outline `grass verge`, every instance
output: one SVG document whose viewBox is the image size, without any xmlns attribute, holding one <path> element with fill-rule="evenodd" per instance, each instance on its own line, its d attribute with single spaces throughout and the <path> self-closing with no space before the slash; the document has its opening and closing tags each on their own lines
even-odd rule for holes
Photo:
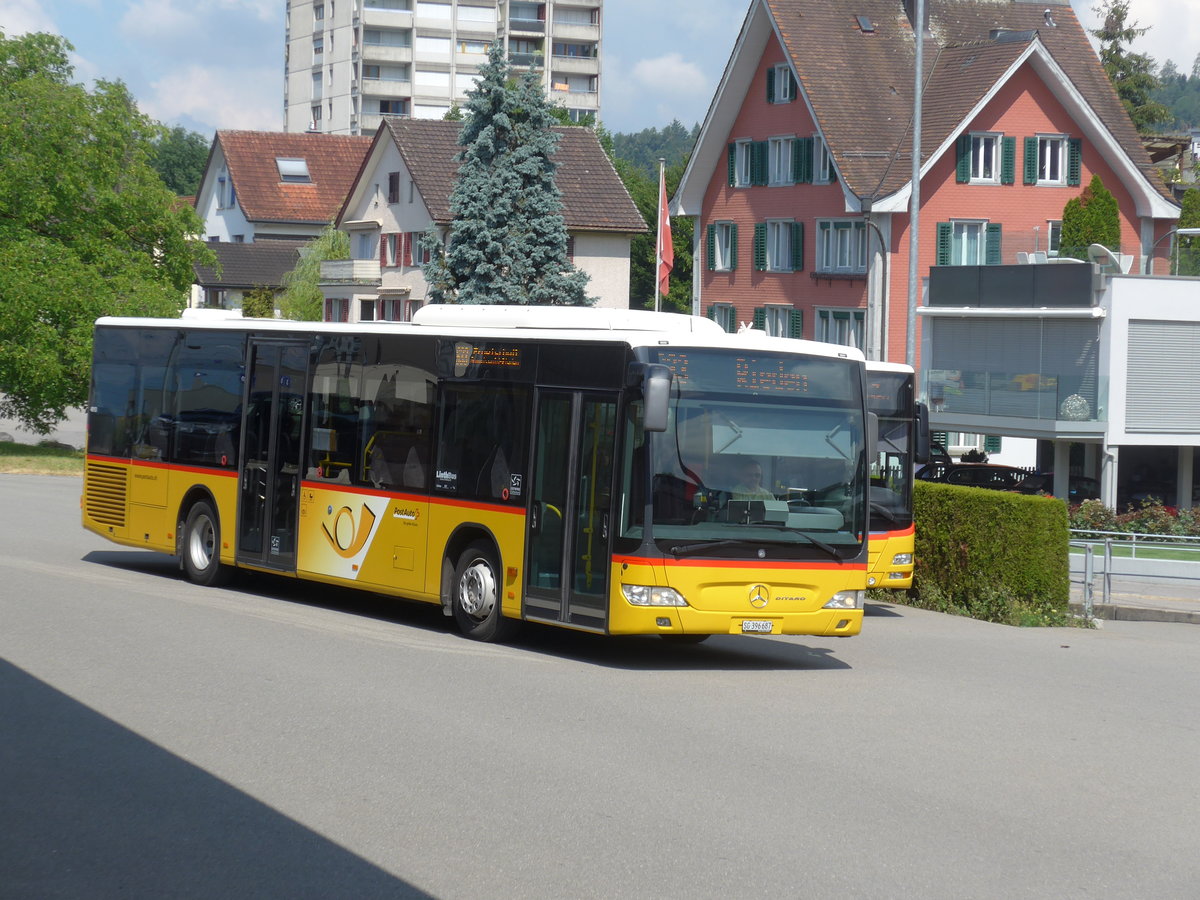
<svg viewBox="0 0 1200 900">
<path fill-rule="evenodd" d="M 49 443 L 34 445 L 0 441 L 0 474 L 28 474 L 82 476 L 84 466 L 84 453 L 79 450 L 64 448 Z"/>
</svg>

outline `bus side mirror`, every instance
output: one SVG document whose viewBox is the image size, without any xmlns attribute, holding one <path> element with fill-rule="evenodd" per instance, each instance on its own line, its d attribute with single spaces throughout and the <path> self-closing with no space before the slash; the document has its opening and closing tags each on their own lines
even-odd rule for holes
<svg viewBox="0 0 1200 900">
<path fill-rule="evenodd" d="M 632 364 L 630 374 L 635 378 L 640 375 L 644 408 L 643 421 L 643 429 L 647 432 L 666 432 L 668 425 L 668 415 L 672 376 L 669 368 L 663 365 L 651 364 L 644 365 Z"/>
<path fill-rule="evenodd" d="M 919 464 L 923 464 L 929 462 L 931 444 L 928 405 L 919 401 L 915 406 L 914 435 L 914 461 Z"/>
<path fill-rule="evenodd" d="M 878 415 L 873 412 L 868 412 L 866 420 L 867 432 L 867 441 L 868 459 L 874 459 L 878 453 L 879 435 L 879 422 Z"/>
</svg>

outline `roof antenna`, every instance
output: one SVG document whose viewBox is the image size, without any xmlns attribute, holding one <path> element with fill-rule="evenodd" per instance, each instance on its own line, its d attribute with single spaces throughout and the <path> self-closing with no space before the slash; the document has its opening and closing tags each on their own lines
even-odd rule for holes
<svg viewBox="0 0 1200 900">
<path fill-rule="evenodd" d="M 1046 26 L 1052 28 L 1057 27 L 1052 15 L 1052 11 L 1048 8 L 1044 10 L 1044 22 Z"/>
</svg>

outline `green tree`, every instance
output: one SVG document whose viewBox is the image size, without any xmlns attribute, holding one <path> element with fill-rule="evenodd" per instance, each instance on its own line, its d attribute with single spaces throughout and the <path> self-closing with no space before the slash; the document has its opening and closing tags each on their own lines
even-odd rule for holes
<svg viewBox="0 0 1200 900">
<path fill-rule="evenodd" d="M 1128 0 L 1106 0 L 1093 10 L 1103 23 L 1100 28 L 1089 30 L 1100 42 L 1099 54 L 1101 62 L 1118 95 L 1138 130 L 1144 132 L 1171 119 L 1170 110 L 1150 97 L 1159 85 L 1155 76 L 1156 64 L 1149 55 L 1130 52 L 1128 48 L 1134 40 L 1148 32 L 1149 28 L 1139 28 L 1136 22 L 1128 22 L 1129 8 Z"/>
<path fill-rule="evenodd" d="M 188 131 L 179 125 L 169 129 L 165 127 L 154 141 L 150 164 L 158 173 L 168 188 L 178 195 L 193 196 L 197 193 L 209 152 L 209 142 L 201 134 Z"/>
<path fill-rule="evenodd" d="M 242 313 L 244 317 L 261 318 L 273 318 L 275 314 L 276 296 L 276 291 L 266 285 L 257 285 L 252 289 L 244 294 L 242 304 Z"/>
<path fill-rule="evenodd" d="M 191 207 L 180 208 L 149 163 L 159 126 L 140 113 L 123 83 L 99 80 L 91 90 L 73 82 L 68 56 L 73 47 L 59 36 L 34 33 L 9 39 L 0 31 L 0 124 L 0 210 L 0 412 L 18 418 L 25 426 L 42 434 L 87 399 L 93 322 L 103 314 L 175 316 L 184 306 L 196 263 L 215 264 L 215 256 L 192 236 L 203 228 Z"/>
<path fill-rule="evenodd" d="M 1175 272 L 1180 275 L 1196 276 L 1200 274 L 1200 236 L 1181 236 L 1177 237 Z M 1200 189 L 1193 188 L 1184 192 L 1181 204 L 1181 210 L 1178 228 L 1200 228 Z"/>
<path fill-rule="evenodd" d="M 1116 252 L 1120 251 L 1120 230 L 1119 207 L 1117 201 L 1104 185 L 1099 175 L 1093 175 L 1092 180 L 1079 196 L 1068 201 L 1063 211 L 1059 256 L 1087 260 L 1087 248 L 1095 242 Z"/>
<path fill-rule="evenodd" d="M 490 51 L 475 87 L 468 91 L 464 122 L 458 138 L 460 165 L 450 199 L 451 220 L 446 251 L 433 227 L 421 238 L 432 259 L 424 268 L 431 302 L 493 304 L 590 305 L 595 300 L 586 296 L 587 274 L 573 268 L 566 253 L 567 237 L 552 158 L 558 139 L 538 72 L 531 69 L 515 82 L 509 81 L 509 66 L 498 43 Z"/>
<path fill-rule="evenodd" d="M 324 260 L 350 259 L 349 236 L 329 224 L 320 234 L 301 249 L 299 261 L 294 269 L 283 276 L 283 290 L 277 297 L 279 309 L 283 318 L 304 321 L 321 321 L 324 317 L 324 299 L 320 286 L 320 264 Z"/>
</svg>

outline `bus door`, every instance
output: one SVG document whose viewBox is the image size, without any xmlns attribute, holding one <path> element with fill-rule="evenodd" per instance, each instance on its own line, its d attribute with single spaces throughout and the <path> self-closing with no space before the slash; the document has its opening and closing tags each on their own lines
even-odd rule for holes
<svg viewBox="0 0 1200 900">
<path fill-rule="evenodd" d="M 307 381 L 308 344 L 254 339 L 250 341 L 243 423 L 237 557 L 240 563 L 288 571 L 295 571 L 297 515 L 301 466 L 302 410 Z"/>
<path fill-rule="evenodd" d="M 524 611 L 525 617 L 602 631 L 607 625 L 610 535 L 612 526 L 612 487 L 616 409 L 616 397 L 570 392 L 541 392 L 537 402 L 537 425 L 530 513 L 527 520 L 527 551 Z"/>
</svg>

